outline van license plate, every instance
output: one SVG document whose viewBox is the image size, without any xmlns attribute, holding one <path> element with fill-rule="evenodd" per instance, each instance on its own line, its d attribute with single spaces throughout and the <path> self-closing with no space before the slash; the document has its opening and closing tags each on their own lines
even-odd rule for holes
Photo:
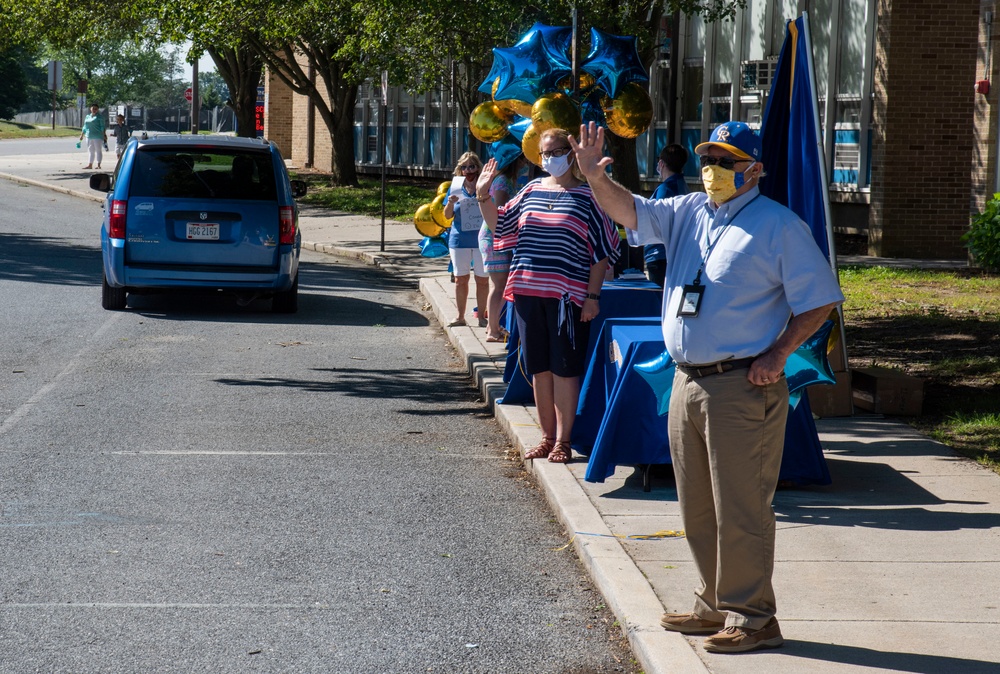
<svg viewBox="0 0 1000 674">
<path fill-rule="evenodd" d="M 219 240 L 219 224 L 215 223 L 210 223 L 192 222 L 187 224 L 187 240 Z"/>
</svg>

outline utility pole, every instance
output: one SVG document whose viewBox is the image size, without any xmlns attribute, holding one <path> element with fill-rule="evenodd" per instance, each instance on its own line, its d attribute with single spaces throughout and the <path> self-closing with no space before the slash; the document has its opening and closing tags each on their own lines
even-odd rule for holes
<svg viewBox="0 0 1000 674">
<path fill-rule="evenodd" d="M 199 132 L 200 100 L 198 78 L 198 62 L 196 59 L 192 65 L 192 88 L 191 111 L 191 133 L 196 136 Z"/>
</svg>

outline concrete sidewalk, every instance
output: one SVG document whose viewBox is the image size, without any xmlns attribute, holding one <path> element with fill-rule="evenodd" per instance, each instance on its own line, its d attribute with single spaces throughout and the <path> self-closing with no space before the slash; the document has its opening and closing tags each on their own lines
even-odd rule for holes
<svg viewBox="0 0 1000 674">
<path fill-rule="evenodd" d="M 1000 567 L 1000 477 L 920 435 L 904 424 L 871 415 L 817 421 L 834 484 L 827 487 L 780 490 L 773 503 L 778 519 L 775 583 L 785 646 L 778 650 L 736 655 L 706 654 L 699 640 L 663 631 L 657 621 L 664 610 L 689 610 L 697 577 L 684 539 L 643 540 L 624 537 L 682 528 L 670 471 L 654 477 L 652 492 L 644 493 L 639 475 L 624 467 L 603 484 L 585 483 L 583 459 L 565 466 L 539 462 L 528 463 L 581 558 L 624 630 L 645 673 L 788 674 L 839 672 L 1000 673 L 1000 593 L 994 588 Z M 300 222 L 306 249 L 363 259 L 416 281 L 442 326 L 455 315 L 454 291 L 443 260 L 420 258 L 417 247 L 420 238 L 411 223 L 385 223 L 385 251 L 381 251 L 382 227 L 378 220 L 305 208 Z M 475 327 L 443 328 L 468 365 L 476 383 L 514 444 L 523 450 L 541 437 L 533 407 L 492 404 L 505 388 L 500 378 L 505 346 L 485 342 L 485 332 Z M 0 175 L 90 198 L 101 196 L 87 188 L 87 172 L 75 154 L 22 157 L 0 156 Z"/>
</svg>

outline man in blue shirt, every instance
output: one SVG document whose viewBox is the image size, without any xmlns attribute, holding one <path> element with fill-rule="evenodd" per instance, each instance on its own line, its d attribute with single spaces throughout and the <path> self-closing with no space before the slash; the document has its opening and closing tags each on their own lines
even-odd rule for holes
<svg viewBox="0 0 1000 674">
<path fill-rule="evenodd" d="M 670 402 L 668 432 L 680 508 L 686 535 L 701 580 L 691 612 L 664 614 L 660 625 L 674 632 L 709 635 L 703 645 L 707 651 L 735 653 L 782 645 L 771 578 L 774 564 L 775 519 L 771 504 L 778 481 L 789 395 L 783 371 L 787 357 L 818 329 L 843 298 L 837 279 L 805 224 L 792 211 L 760 194 L 757 185 L 763 174 L 760 138 L 743 122 L 728 122 L 714 129 L 709 141 L 697 146 L 705 191 L 655 202 L 632 194 L 604 172 L 613 160 L 603 156 L 604 131 L 593 124 L 581 127 L 579 141 L 570 138 L 580 166 L 600 206 L 617 222 L 636 232 L 638 244 L 664 243 L 667 265 L 662 310 L 662 330 L 667 351 L 677 364 Z"/>
<path fill-rule="evenodd" d="M 669 144 L 661 151 L 657 165 L 657 170 L 662 181 L 650 198 L 654 200 L 683 195 L 688 193 L 687 185 L 683 175 L 683 169 L 688 159 L 688 152 L 680 144 Z M 662 288 L 664 284 L 666 266 L 665 251 L 663 244 L 649 244 L 644 247 L 644 260 L 649 280 L 655 283 Z"/>
</svg>

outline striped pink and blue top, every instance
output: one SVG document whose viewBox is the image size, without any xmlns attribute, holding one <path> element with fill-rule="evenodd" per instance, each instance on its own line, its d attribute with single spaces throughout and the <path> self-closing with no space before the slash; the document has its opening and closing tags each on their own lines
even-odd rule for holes
<svg viewBox="0 0 1000 674">
<path fill-rule="evenodd" d="M 504 295 L 510 301 L 515 294 L 560 299 L 567 295 L 575 305 L 582 306 L 586 295 L 591 267 L 606 257 L 612 265 L 619 256 L 619 235 L 614 224 L 594 199 L 590 186 L 585 184 L 569 189 L 542 186 L 539 178 L 526 186 L 514 197 L 499 209 L 494 246 L 497 251 L 514 249 L 514 253 Z"/>
</svg>

